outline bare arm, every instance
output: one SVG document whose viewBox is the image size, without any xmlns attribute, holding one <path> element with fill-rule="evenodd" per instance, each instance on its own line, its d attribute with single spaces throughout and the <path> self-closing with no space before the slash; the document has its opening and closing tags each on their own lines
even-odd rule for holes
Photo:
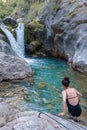
<svg viewBox="0 0 87 130">
<path fill-rule="evenodd" d="M 62 105 L 63 111 L 63 112 L 58 114 L 58 116 L 64 116 L 66 112 L 66 92 L 64 91 L 63 90 L 62 94 L 63 106 Z"/>
<path fill-rule="evenodd" d="M 78 91 L 76 89 L 77 96 L 78 94 L 81 98 L 82 96 L 82 94 Z"/>
</svg>

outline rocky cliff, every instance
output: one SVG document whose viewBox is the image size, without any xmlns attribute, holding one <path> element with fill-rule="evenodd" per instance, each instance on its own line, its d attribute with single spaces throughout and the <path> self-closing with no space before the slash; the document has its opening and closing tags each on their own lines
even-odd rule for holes
<svg viewBox="0 0 87 130">
<path fill-rule="evenodd" d="M 59 56 L 60 57 L 70 61 L 72 65 L 73 68 L 78 71 L 87 75 L 87 1 L 85 0 L 61 0 L 60 7 L 59 9 L 52 13 L 49 12 L 48 5 L 46 9 L 47 11 L 47 13 L 43 13 L 41 20 L 45 23 L 47 31 L 47 40 L 48 42 L 47 46 L 44 47 L 49 50 L 51 54 L 57 57 Z"/>
</svg>

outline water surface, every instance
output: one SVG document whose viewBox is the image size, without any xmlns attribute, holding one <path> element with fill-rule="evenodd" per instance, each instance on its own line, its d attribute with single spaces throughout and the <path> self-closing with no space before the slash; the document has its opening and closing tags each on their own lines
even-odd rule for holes
<svg viewBox="0 0 87 130">
<path fill-rule="evenodd" d="M 56 114 L 60 112 L 62 107 L 62 101 L 61 92 L 63 88 L 61 82 L 61 81 L 65 75 L 66 76 L 70 77 L 71 84 L 69 84 L 73 87 L 74 87 L 83 94 L 83 99 L 82 97 L 81 105 L 83 110 L 82 117 L 83 119 L 87 119 L 87 78 L 79 73 L 72 70 L 66 63 L 66 62 L 59 59 L 42 57 L 43 58 L 34 58 L 30 57 L 25 59 L 27 60 L 27 61 L 31 66 L 35 74 L 34 75 L 34 84 L 29 85 L 31 84 L 30 83 L 25 81 L 18 82 L 16 81 L 9 84 L 8 83 L 3 86 L 2 84 L 0 87 L 0 94 L 2 98 L 4 98 L 5 101 L 17 107 L 22 110 L 31 110 L 31 109 L 40 111 L 44 111 L 49 112 L 53 114 Z M 5 90 L 4 88 L 5 86 Z"/>
</svg>

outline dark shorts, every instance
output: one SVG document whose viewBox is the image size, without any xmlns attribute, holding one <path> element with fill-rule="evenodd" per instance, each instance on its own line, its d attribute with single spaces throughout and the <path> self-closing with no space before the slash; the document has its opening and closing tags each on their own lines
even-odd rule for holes
<svg viewBox="0 0 87 130">
<path fill-rule="evenodd" d="M 82 110 L 79 104 L 78 102 L 78 104 L 74 106 L 69 103 L 67 99 L 67 104 L 69 113 L 73 116 L 76 116 L 77 117 L 81 115 Z"/>
</svg>

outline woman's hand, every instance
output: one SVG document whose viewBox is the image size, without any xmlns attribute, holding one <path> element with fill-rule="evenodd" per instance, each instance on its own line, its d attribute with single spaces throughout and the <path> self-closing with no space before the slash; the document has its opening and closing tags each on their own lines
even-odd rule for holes
<svg viewBox="0 0 87 130">
<path fill-rule="evenodd" d="M 64 116 L 65 114 L 66 113 L 62 112 L 57 115 L 59 116 Z"/>
</svg>

